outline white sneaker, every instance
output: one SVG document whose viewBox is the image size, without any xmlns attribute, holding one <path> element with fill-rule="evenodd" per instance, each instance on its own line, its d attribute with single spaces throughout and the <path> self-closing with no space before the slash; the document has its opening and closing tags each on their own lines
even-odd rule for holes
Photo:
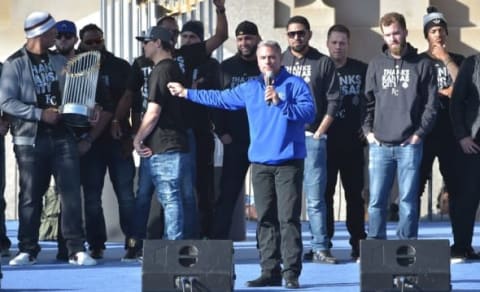
<svg viewBox="0 0 480 292">
<path fill-rule="evenodd" d="M 9 265 L 13 266 L 17 266 L 32 265 L 36 263 L 36 258 L 32 257 L 29 253 L 23 252 L 19 252 L 14 258 L 9 261 Z"/>
<path fill-rule="evenodd" d="M 465 263 L 466 259 L 465 261 L 465 258 L 456 257 L 452 257 L 450 260 L 451 265 L 452 264 L 456 264 Z"/>
<path fill-rule="evenodd" d="M 89 254 L 83 251 L 79 251 L 81 252 L 77 252 L 74 256 L 69 259 L 69 263 L 73 265 L 79 265 L 90 266 L 95 265 L 97 264 L 96 260 L 92 258 Z"/>
</svg>

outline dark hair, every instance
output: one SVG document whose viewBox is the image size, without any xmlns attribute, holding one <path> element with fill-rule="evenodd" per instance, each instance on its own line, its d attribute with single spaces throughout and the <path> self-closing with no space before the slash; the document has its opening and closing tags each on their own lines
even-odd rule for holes
<svg viewBox="0 0 480 292">
<path fill-rule="evenodd" d="M 288 30 L 288 26 L 293 23 L 297 23 L 302 24 L 309 32 L 310 30 L 310 24 L 308 20 L 303 16 L 294 16 L 290 18 L 287 23 L 287 28 Z"/>
<path fill-rule="evenodd" d="M 157 26 L 160 26 L 164 23 L 162 22 L 168 21 L 177 22 L 176 19 L 172 16 L 166 15 L 168 16 L 164 16 L 160 18 L 157 22 Z"/>
<path fill-rule="evenodd" d="M 395 12 L 391 12 L 382 16 L 379 22 L 380 27 L 383 33 L 383 26 L 389 26 L 394 23 L 398 23 L 401 27 L 402 29 L 407 30 L 406 23 L 404 16 L 402 14 Z"/>
<path fill-rule="evenodd" d="M 327 39 L 331 36 L 332 32 L 336 32 L 343 33 L 347 35 L 347 39 L 350 39 L 350 31 L 345 25 L 341 24 L 336 24 L 332 26 L 331 26 L 328 31 L 327 35 Z"/>
<path fill-rule="evenodd" d="M 161 41 L 161 45 L 164 50 L 170 52 L 171 54 L 174 50 L 174 47 L 171 42 L 167 41 L 159 40 Z"/>
<path fill-rule="evenodd" d="M 79 35 L 81 40 L 83 40 L 83 37 L 86 32 L 91 31 L 97 31 L 103 35 L 103 33 L 102 29 L 95 24 L 91 23 L 86 25 L 80 30 Z"/>
</svg>

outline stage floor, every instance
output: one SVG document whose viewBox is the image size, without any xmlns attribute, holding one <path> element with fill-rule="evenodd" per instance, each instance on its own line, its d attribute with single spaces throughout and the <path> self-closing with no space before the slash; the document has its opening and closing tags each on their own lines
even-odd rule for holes
<svg viewBox="0 0 480 292">
<path fill-rule="evenodd" d="M 1 282 L 2 291 L 111 291 L 120 292 L 141 291 L 141 263 L 124 263 L 119 260 L 124 254 L 123 244 L 115 243 L 108 244 L 104 259 L 99 261 L 98 266 L 88 267 L 77 267 L 55 261 L 56 244 L 52 242 L 41 242 L 42 248 L 36 265 L 25 267 L 8 267 L 8 258 L 2 258 L 3 278 Z M 331 265 L 308 263 L 304 263 L 303 269 L 300 279 L 301 288 L 295 291 L 360 291 L 360 265 L 350 260 L 350 247 L 348 243 L 348 233 L 343 222 L 337 222 L 332 252 L 341 262 L 336 265 Z M 236 274 L 235 291 L 286 291 L 282 287 L 259 288 L 246 288 L 245 282 L 257 277 L 260 272 L 255 241 L 255 222 L 248 221 L 247 226 L 247 241 L 234 243 L 235 253 L 234 257 Z M 460 264 L 451 264 L 451 275 L 453 291 L 480 291 L 480 262 L 469 262 Z M 422 221 L 420 225 L 420 239 L 448 239 L 452 241 L 450 225 L 448 221 L 438 221 L 432 222 Z M 10 220 L 7 224 L 9 236 L 15 243 L 11 250 L 13 255 L 16 250 L 16 240 L 18 223 Z M 303 222 L 303 228 L 304 250 L 310 247 L 309 241 L 308 222 Z M 480 231 L 477 224 L 473 246 L 478 252 L 480 245 Z M 395 232 L 396 223 L 388 223 L 388 234 L 393 240 Z"/>
</svg>

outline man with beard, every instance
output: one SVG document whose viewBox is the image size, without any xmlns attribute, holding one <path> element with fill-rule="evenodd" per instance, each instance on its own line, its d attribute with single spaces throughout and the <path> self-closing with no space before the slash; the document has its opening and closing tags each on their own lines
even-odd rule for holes
<svg viewBox="0 0 480 292">
<path fill-rule="evenodd" d="M 98 259 L 102 258 L 106 240 L 106 227 L 101 200 L 106 172 L 108 168 L 110 178 L 119 206 L 120 227 L 125 236 L 125 245 L 126 253 L 122 260 L 128 261 L 137 259 L 136 251 L 127 244 L 133 233 L 132 221 L 135 204 L 135 199 L 133 191 L 133 184 L 135 169 L 132 152 L 133 148 L 130 130 L 130 125 L 127 118 L 119 121 L 125 135 L 119 140 L 112 138 L 109 132 L 112 114 L 104 111 L 96 125 L 85 134 L 79 144 L 81 159 L 81 178 L 85 201 L 85 226 L 91 257 Z M 130 73 L 130 65 L 124 60 L 116 57 L 106 50 L 102 30 L 94 24 L 89 24 L 80 29 L 80 38 L 79 51 L 83 52 L 96 50 L 101 52 L 101 63 L 98 77 L 106 89 L 108 98 L 115 108 L 125 89 L 125 82 L 128 78 Z"/>
<path fill-rule="evenodd" d="M 436 79 L 431 61 L 421 56 L 416 51 L 406 40 L 408 34 L 404 16 L 398 13 L 392 12 L 384 15 L 380 20 L 381 29 L 385 43 L 383 53 L 372 60 L 369 64 L 366 77 L 366 116 L 364 121 L 363 130 L 369 144 L 369 181 L 370 197 L 368 210 L 369 218 L 368 238 L 375 239 L 386 239 L 386 222 L 388 199 L 396 172 L 399 185 L 399 222 L 397 228 L 397 236 L 401 239 L 415 239 L 418 235 L 418 206 L 419 172 L 423 149 L 423 140 L 425 136 L 433 127 L 435 120 L 438 102 L 436 96 L 437 92 Z"/>
<path fill-rule="evenodd" d="M 328 131 L 327 150 L 327 183 L 325 196 L 327 209 L 327 232 L 330 239 L 334 236 L 334 196 L 338 173 L 340 173 L 341 181 L 344 191 L 347 212 L 346 225 L 350 235 L 351 256 L 355 261 L 359 256 L 359 241 L 365 238 L 364 202 L 362 195 L 364 180 L 364 152 L 365 140 L 361 128 L 361 119 L 364 108 L 364 88 L 367 65 L 361 61 L 347 57 L 350 43 L 350 31 L 345 25 L 337 24 L 331 27 L 327 34 L 327 46 L 331 58 L 334 62 L 339 76 L 340 93 L 343 98 L 342 105 Z"/>
<path fill-rule="evenodd" d="M 9 265 L 31 265 L 36 263 L 36 259 L 41 249 L 39 242 L 39 230 L 43 196 L 49 186 L 51 175 L 55 178 L 62 204 L 62 231 L 68 249 L 69 263 L 76 265 L 93 265 L 97 263 L 84 250 L 84 234 L 82 222 L 79 165 L 79 158 L 74 136 L 67 128 L 59 112 L 65 81 L 64 67 L 67 61 L 65 57 L 51 52 L 48 49 L 54 45 L 57 32 L 54 19 L 48 12 L 31 12 L 24 21 L 24 29 L 27 40 L 25 45 L 8 58 L 4 65 L 0 82 L 0 102 L 3 112 L 9 115 L 16 159 L 18 164 L 20 186 L 18 207 L 19 215 L 18 245 L 19 253 L 9 261 Z"/>
<path fill-rule="evenodd" d="M 232 222 L 232 216 L 236 204 L 241 192 L 250 163 L 248 159 L 248 147 L 250 143 L 247 114 L 244 108 L 236 111 L 216 110 L 214 114 L 215 131 L 223 145 L 223 159 L 222 172 L 220 180 L 220 192 L 215 204 L 213 224 L 210 235 L 212 239 L 228 239 Z M 249 21 L 243 21 L 237 27 L 235 31 L 237 48 L 238 51 L 236 55 L 222 62 L 221 67 L 223 79 L 222 87 L 225 89 L 234 87 L 251 79 L 255 78 L 260 74 L 255 53 L 256 53 L 257 46 L 261 39 L 259 35 L 257 26 L 253 23 Z"/>
<path fill-rule="evenodd" d="M 327 233 L 325 191 L 327 180 L 326 133 L 336 114 L 341 103 L 335 66 L 330 58 L 309 45 L 312 34 L 308 20 L 302 16 L 294 16 L 287 22 L 287 34 L 289 47 L 283 54 L 283 59 L 282 63 L 290 73 L 303 78 L 307 83 L 315 100 L 316 114 L 314 122 L 308 125 L 305 132 L 306 138 L 307 155 L 305 162 L 303 187 L 307 200 L 307 208 L 312 238 L 311 242 L 312 251 L 305 254 L 304 259 L 319 263 L 337 264 L 337 260 L 330 252 L 331 243 Z"/>
</svg>

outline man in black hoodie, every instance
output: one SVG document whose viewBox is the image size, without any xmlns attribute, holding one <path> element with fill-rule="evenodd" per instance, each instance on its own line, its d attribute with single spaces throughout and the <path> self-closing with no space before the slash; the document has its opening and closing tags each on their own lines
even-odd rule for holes
<svg viewBox="0 0 480 292">
<path fill-rule="evenodd" d="M 419 172 L 423 149 L 423 138 L 433 127 L 436 115 L 438 101 L 436 97 L 437 92 L 436 79 L 431 61 L 418 55 L 416 50 L 405 40 L 408 33 L 403 15 L 393 12 L 384 15 L 380 20 L 381 29 L 385 43 L 383 53 L 373 59 L 369 64 L 366 77 L 366 114 L 363 129 L 369 144 L 369 162 L 370 198 L 368 211 L 369 215 L 369 226 L 368 237 L 375 239 L 386 239 L 386 221 L 388 198 L 396 172 L 399 184 L 400 218 L 397 229 L 397 236 L 401 239 L 410 239 L 417 238 L 418 232 L 418 206 Z"/>
<path fill-rule="evenodd" d="M 287 34 L 289 47 L 283 54 L 283 59 L 282 63 L 291 74 L 302 77 L 308 84 L 313 95 L 316 108 L 316 114 L 314 122 L 306 127 L 306 134 L 307 156 L 305 162 L 303 188 L 307 199 L 307 208 L 312 238 L 311 242 L 312 252 L 306 253 L 304 259 L 319 263 L 337 264 L 337 260 L 330 252 L 331 243 L 327 233 L 327 227 L 325 193 L 327 179 L 326 132 L 333 121 L 341 102 L 338 81 L 334 64 L 330 58 L 309 45 L 312 34 L 308 20 L 302 16 L 294 16 L 287 22 Z"/>
</svg>

